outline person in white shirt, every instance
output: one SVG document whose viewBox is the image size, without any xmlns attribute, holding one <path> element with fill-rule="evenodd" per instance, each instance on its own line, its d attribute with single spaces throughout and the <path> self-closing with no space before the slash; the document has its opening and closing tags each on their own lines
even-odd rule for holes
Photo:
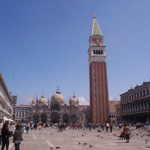
<svg viewBox="0 0 150 150">
<path fill-rule="evenodd" d="M 106 130 L 108 133 L 109 126 L 108 122 L 107 124 L 106 122 Z"/>
</svg>

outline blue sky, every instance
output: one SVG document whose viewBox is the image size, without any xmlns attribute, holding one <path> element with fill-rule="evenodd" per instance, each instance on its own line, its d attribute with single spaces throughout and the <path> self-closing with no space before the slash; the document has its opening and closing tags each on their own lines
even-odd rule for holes
<svg viewBox="0 0 150 150">
<path fill-rule="evenodd" d="M 89 46 L 88 40 L 91 31 L 93 20 L 93 14 L 96 13 L 98 22 L 104 36 L 104 43 L 108 46 L 106 47 L 109 96 L 113 99 L 120 99 L 120 94 L 127 91 L 131 87 L 135 87 L 137 83 L 140 85 L 144 81 L 150 81 L 149 59 L 150 55 L 150 0 L 109 0 L 105 1 L 101 0 L 54 0 L 27 0 L 23 1 L 17 0 L 9 0 L 7 1 L 0 1 L 0 69 L 2 72 L 9 90 L 14 94 L 18 94 L 18 104 L 26 103 L 37 94 L 39 98 L 44 92 L 45 98 L 50 98 L 56 92 L 57 86 L 60 86 L 61 91 L 67 101 L 73 94 L 75 92 L 76 96 L 89 101 L 89 72 L 88 55 L 87 51 Z"/>
</svg>

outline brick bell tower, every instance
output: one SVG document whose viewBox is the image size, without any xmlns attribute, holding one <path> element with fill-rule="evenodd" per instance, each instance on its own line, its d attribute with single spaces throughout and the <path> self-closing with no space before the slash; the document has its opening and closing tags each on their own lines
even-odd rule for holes
<svg viewBox="0 0 150 150">
<path fill-rule="evenodd" d="M 88 51 L 89 57 L 89 68 L 90 86 L 90 112 L 91 122 L 94 123 L 105 123 L 109 121 L 109 104 L 108 89 L 107 76 L 106 61 L 106 57 L 105 48 L 106 46 L 103 41 L 103 35 L 97 22 L 96 18 L 96 14 L 94 14 L 93 24 L 91 34 L 89 38 L 89 47 Z"/>
</svg>

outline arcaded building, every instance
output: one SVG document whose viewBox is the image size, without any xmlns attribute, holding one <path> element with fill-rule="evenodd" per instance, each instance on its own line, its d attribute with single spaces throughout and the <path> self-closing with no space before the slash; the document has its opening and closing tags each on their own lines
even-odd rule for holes
<svg viewBox="0 0 150 150">
<path fill-rule="evenodd" d="M 116 107 L 115 106 L 118 101 L 114 100 L 110 100 L 112 101 L 109 101 L 109 105 L 110 115 L 110 122 L 115 123 L 116 123 Z"/>
<path fill-rule="evenodd" d="M 88 121 L 89 117 L 88 115 L 89 115 L 87 111 L 89 107 L 87 106 L 80 106 L 79 103 L 78 99 L 75 95 L 69 100 L 69 104 L 66 104 L 64 101 L 64 96 L 62 95 L 60 90 L 57 90 L 55 94 L 53 96 L 52 94 L 51 100 L 47 100 L 44 96 L 44 95 L 39 99 L 37 98 L 33 99 L 33 100 L 30 106 L 31 109 L 28 116 L 28 122 L 38 123 L 56 123 L 60 122 L 67 123 L 83 123 L 87 121 Z"/>
<path fill-rule="evenodd" d="M 106 46 L 103 41 L 103 35 L 96 19 L 96 15 L 94 15 L 93 24 L 91 34 L 89 38 L 89 47 L 88 51 L 89 57 L 89 68 L 90 86 L 90 106 L 91 122 L 94 123 L 104 123 L 109 122 L 109 104 L 108 87 L 107 76 L 106 59 L 106 55 L 105 50 Z"/>
<path fill-rule="evenodd" d="M 0 70 L 0 119 L 4 119 L 2 118 L 5 117 L 9 119 L 12 119 L 13 109 L 13 103 L 12 98 L 9 91 L 8 90 L 8 89 L 2 74 Z"/>
<path fill-rule="evenodd" d="M 121 101 L 117 101 L 115 105 L 116 111 L 116 122 L 118 123 L 122 123 L 123 122 L 122 115 Z"/>
<path fill-rule="evenodd" d="M 31 109 L 32 108 L 28 105 L 26 105 L 20 104 L 22 105 L 18 105 L 14 107 L 15 113 L 15 120 L 14 118 L 15 121 L 28 122 L 28 119 L 29 113 Z"/>
<path fill-rule="evenodd" d="M 122 113 L 123 121 L 128 123 L 132 122 L 133 123 L 145 123 L 150 121 L 150 82 L 143 82 L 143 84 L 141 85 L 136 85 L 135 88 L 132 88 L 130 89 L 126 92 L 120 95 L 121 99 L 121 103 Z"/>
</svg>

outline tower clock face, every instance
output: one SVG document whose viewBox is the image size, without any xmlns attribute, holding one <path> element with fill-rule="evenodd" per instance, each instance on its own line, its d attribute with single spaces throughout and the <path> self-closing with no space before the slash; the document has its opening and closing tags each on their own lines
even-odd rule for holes
<svg viewBox="0 0 150 150">
<path fill-rule="evenodd" d="M 96 39 L 96 43 L 99 43 L 99 39 Z"/>
<path fill-rule="evenodd" d="M 96 39 L 96 44 L 99 45 L 100 45 L 100 40 L 98 39 Z"/>
</svg>

